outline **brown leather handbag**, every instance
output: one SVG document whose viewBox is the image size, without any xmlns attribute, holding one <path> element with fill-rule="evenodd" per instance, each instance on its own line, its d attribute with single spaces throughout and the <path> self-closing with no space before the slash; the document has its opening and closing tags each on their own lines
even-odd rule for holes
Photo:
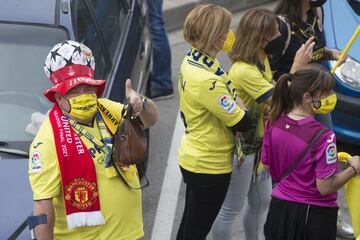
<svg viewBox="0 0 360 240">
<path fill-rule="evenodd" d="M 121 121 L 113 138 L 113 149 L 112 156 L 114 163 L 118 166 L 124 165 L 127 166 L 135 164 L 140 164 L 148 160 L 148 143 L 146 134 L 142 123 L 139 118 L 132 116 L 133 110 L 132 106 L 128 103 L 126 113 L 124 107 L 122 111 L 123 120 Z"/>
</svg>

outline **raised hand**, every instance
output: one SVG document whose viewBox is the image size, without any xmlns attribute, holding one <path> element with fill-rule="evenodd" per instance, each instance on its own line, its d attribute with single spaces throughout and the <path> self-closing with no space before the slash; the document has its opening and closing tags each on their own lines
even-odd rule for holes
<svg viewBox="0 0 360 240">
<path fill-rule="evenodd" d="M 126 80 L 125 89 L 126 98 L 128 99 L 128 103 L 132 105 L 133 109 L 133 115 L 138 116 L 140 116 L 139 115 L 143 109 L 143 105 L 142 102 L 141 97 L 137 92 L 132 89 L 131 80 L 129 79 Z"/>
<path fill-rule="evenodd" d="M 301 46 L 296 53 L 290 73 L 294 73 L 301 68 L 311 61 L 312 54 L 313 52 L 313 48 L 315 44 L 313 36 L 306 41 L 306 43 Z"/>
</svg>

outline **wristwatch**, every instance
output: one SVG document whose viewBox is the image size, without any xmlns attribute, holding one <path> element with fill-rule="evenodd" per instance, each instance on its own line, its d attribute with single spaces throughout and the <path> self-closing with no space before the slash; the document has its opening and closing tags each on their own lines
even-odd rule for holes
<svg viewBox="0 0 360 240">
<path fill-rule="evenodd" d="M 144 110 L 147 108 L 148 104 L 147 98 L 144 96 L 140 94 L 141 99 L 143 107 L 143 111 Z"/>
</svg>

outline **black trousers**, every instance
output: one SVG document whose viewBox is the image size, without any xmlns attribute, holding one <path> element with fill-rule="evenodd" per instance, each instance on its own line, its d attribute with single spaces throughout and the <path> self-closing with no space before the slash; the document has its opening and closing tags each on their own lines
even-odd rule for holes
<svg viewBox="0 0 360 240">
<path fill-rule="evenodd" d="M 230 181 L 231 173 L 225 174 L 199 174 L 190 172 L 180 167 L 186 186 L 186 194 L 184 211 L 179 229 L 177 235 L 177 240 L 205 240 L 220 209 L 226 196 Z"/>
<path fill-rule="evenodd" d="M 337 213 L 339 208 L 335 207 L 322 207 L 286 201 L 278 199 L 273 197 L 270 204 L 269 210 L 264 228 L 265 239 L 268 240 L 336 240 Z"/>
</svg>

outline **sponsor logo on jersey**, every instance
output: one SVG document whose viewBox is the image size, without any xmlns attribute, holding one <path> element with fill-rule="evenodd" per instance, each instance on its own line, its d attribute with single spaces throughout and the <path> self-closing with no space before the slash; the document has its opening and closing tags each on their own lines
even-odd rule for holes
<svg viewBox="0 0 360 240">
<path fill-rule="evenodd" d="M 235 110 L 236 106 L 236 104 L 228 95 L 224 94 L 220 97 L 219 102 L 220 106 L 229 114 L 230 114 Z"/>
<path fill-rule="evenodd" d="M 328 145 L 326 149 L 326 160 L 327 164 L 332 164 L 336 162 L 337 160 L 337 151 L 335 143 L 332 143 Z"/>
<path fill-rule="evenodd" d="M 31 172 L 33 173 L 37 173 L 42 171 L 42 160 L 41 153 L 37 151 L 33 151 L 35 152 L 32 152 L 31 159 Z"/>
</svg>

